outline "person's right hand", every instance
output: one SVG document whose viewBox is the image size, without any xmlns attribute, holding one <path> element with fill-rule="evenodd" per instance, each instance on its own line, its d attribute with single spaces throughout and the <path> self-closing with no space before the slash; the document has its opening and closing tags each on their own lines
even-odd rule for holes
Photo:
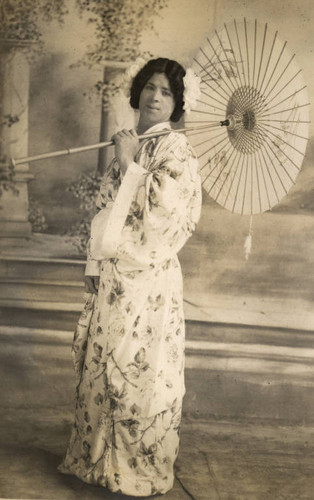
<svg viewBox="0 0 314 500">
<path fill-rule="evenodd" d="M 99 283 L 99 276 L 85 276 L 85 288 L 86 292 L 96 294 L 98 293 Z"/>
<path fill-rule="evenodd" d="M 115 156 L 121 169 L 123 175 L 124 175 L 129 165 L 133 162 L 136 155 L 139 149 L 140 145 L 139 141 L 138 136 L 135 129 L 129 130 L 124 129 L 117 133 L 112 137 L 115 147 Z"/>
</svg>

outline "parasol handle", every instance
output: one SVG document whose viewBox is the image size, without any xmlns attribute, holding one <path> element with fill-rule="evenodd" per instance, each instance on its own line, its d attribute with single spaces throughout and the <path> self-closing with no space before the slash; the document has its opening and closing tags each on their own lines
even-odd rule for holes
<svg viewBox="0 0 314 500">
<path fill-rule="evenodd" d="M 51 152 L 27 157 L 19 158 L 10 158 L 10 164 L 14 167 L 21 164 L 28 163 L 40 160 L 70 155 L 78 153 L 90 151 L 96 149 L 105 148 L 114 145 L 114 141 L 110 140 L 112 141 L 102 142 L 90 145 Z M 228 127 L 233 125 L 233 118 L 229 115 L 226 120 L 213 123 L 178 129 L 169 129 L 151 133 L 145 134 L 138 136 L 139 140 L 166 135 L 173 131 L 178 132 L 186 132 L 205 129 L 214 128 L 221 126 L 226 126 Z"/>
</svg>

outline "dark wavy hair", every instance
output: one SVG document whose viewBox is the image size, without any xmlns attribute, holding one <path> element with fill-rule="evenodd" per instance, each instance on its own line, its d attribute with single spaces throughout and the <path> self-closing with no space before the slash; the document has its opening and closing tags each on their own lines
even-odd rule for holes
<svg viewBox="0 0 314 500">
<path fill-rule="evenodd" d="M 164 73 L 168 78 L 171 91 L 175 101 L 175 107 L 170 119 L 171 121 L 176 122 L 181 118 L 184 112 L 183 106 L 184 102 L 183 98 L 184 88 L 183 78 L 186 72 L 182 66 L 175 61 L 164 58 L 159 58 L 148 61 L 146 64 L 138 73 L 134 78 L 132 83 L 130 95 L 130 104 L 133 109 L 138 109 L 139 107 L 140 94 L 148 81 L 155 73 Z"/>
</svg>

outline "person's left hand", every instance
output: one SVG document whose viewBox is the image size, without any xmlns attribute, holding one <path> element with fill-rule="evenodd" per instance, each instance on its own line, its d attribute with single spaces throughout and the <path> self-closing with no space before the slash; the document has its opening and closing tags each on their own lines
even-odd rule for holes
<svg viewBox="0 0 314 500">
<path fill-rule="evenodd" d="M 130 130 L 124 129 L 113 136 L 112 139 L 115 145 L 115 156 L 124 175 L 129 165 L 129 164 L 133 162 L 136 155 L 140 146 L 138 136 L 134 129 Z"/>
<path fill-rule="evenodd" d="M 85 276 L 84 280 L 85 282 L 85 288 L 86 292 L 94 294 L 96 294 L 98 293 L 100 277 L 98 276 Z"/>
</svg>

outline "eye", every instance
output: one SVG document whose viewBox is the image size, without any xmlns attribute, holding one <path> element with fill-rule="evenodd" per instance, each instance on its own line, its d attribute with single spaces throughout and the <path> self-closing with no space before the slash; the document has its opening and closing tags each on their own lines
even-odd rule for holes
<svg viewBox="0 0 314 500">
<path fill-rule="evenodd" d="M 154 85 L 152 83 L 148 82 L 145 86 L 145 88 L 150 89 L 148 90 L 153 90 L 154 89 Z"/>
<path fill-rule="evenodd" d="M 164 96 L 167 96 L 172 97 L 172 95 L 171 91 L 169 91 L 164 89 L 162 92 L 163 97 Z"/>
</svg>

